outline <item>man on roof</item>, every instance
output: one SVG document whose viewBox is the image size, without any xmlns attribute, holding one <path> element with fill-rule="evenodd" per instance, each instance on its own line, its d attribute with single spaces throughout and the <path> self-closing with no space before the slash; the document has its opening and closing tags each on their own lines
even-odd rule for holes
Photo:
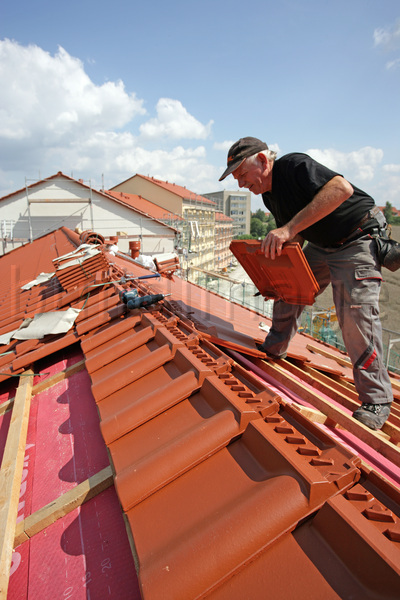
<svg viewBox="0 0 400 600">
<path fill-rule="evenodd" d="M 386 228 L 386 221 L 371 196 L 351 184 L 342 176 L 302 153 L 290 153 L 276 160 L 276 153 L 268 148 L 267 144 L 256 138 L 246 136 L 233 144 L 228 152 L 227 167 L 219 181 L 232 174 L 241 188 L 246 188 L 255 194 L 261 194 L 265 205 L 275 218 L 277 228 L 269 232 L 260 245 L 267 258 L 273 259 L 281 254 L 285 242 L 307 242 L 304 252 L 322 293 L 331 282 L 337 316 L 345 344 L 353 366 L 354 381 L 361 405 L 352 416 L 371 429 L 380 429 L 388 418 L 393 397 L 391 383 L 383 359 L 382 329 L 379 317 L 379 296 L 382 279 L 376 243 L 371 234 Z M 278 299 L 274 304 L 271 328 L 263 344 L 257 347 L 270 358 L 284 358 L 290 341 L 297 331 L 304 306 L 288 304 Z"/>
</svg>

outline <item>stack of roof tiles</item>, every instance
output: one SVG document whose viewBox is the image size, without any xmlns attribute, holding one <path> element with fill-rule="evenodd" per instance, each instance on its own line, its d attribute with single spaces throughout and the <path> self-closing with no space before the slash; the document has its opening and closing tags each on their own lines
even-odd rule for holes
<svg viewBox="0 0 400 600">
<path fill-rule="evenodd" d="M 22 372 L 40 358 L 70 344 L 80 343 L 98 411 L 101 431 L 111 459 L 115 486 L 126 520 L 143 599 L 152 600 L 295 598 L 397 598 L 400 590 L 400 493 L 393 481 L 399 474 L 400 410 L 395 403 L 383 452 L 390 465 L 392 479 L 384 477 L 356 451 L 306 416 L 299 388 L 309 400 L 308 378 L 315 371 L 315 388 L 354 401 L 350 369 L 333 358 L 339 354 L 332 349 L 328 358 L 323 355 L 328 346 L 312 341 L 322 354 L 309 350 L 310 338 L 297 335 L 290 349 L 291 363 L 280 361 L 276 367 L 265 364 L 256 348 L 259 316 L 171 275 L 152 281 L 133 279 L 148 273 L 126 257 L 112 257 L 101 247 L 88 261 L 62 269 L 63 255 L 73 252 L 80 243 L 69 230 L 62 230 L 14 253 L 14 264 L 32 261 L 23 278 L 4 287 L 1 298 L 9 309 L 2 313 L 1 333 L 36 311 L 58 310 L 69 305 L 81 310 L 71 331 L 53 339 L 13 341 L 3 349 L 1 372 L 3 379 Z M 54 238 L 55 278 L 24 293 L 19 286 L 45 270 L 40 250 Z M 121 299 L 122 292 L 137 288 L 139 295 L 159 293 L 172 295 L 154 306 L 129 311 Z"/>
</svg>

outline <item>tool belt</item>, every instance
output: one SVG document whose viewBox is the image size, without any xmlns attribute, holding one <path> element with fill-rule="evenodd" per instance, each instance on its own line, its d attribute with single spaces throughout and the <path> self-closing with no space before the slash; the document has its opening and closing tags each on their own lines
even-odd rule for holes
<svg viewBox="0 0 400 600">
<path fill-rule="evenodd" d="M 371 234 L 372 231 L 377 230 L 380 226 L 386 228 L 386 221 L 379 208 L 375 206 L 367 212 L 358 224 L 342 239 L 330 245 L 330 247 L 339 248 L 345 244 L 355 240 L 367 234 Z M 382 220 L 379 216 L 378 213 L 382 214 Z"/>
<path fill-rule="evenodd" d="M 375 205 L 361 220 L 359 224 L 344 238 L 330 247 L 338 248 L 363 236 L 368 235 L 375 240 L 379 264 L 393 272 L 400 268 L 400 244 L 396 241 L 391 239 L 386 220 L 381 210 Z"/>
</svg>

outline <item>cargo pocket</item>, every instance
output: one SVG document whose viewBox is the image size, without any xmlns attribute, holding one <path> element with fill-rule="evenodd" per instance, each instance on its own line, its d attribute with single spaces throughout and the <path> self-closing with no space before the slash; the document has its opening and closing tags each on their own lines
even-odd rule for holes
<svg viewBox="0 0 400 600">
<path fill-rule="evenodd" d="M 356 305 L 359 304 L 373 304 L 378 302 L 378 296 L 379 290 L 382 280 L 382 276 L 380 272 L 373 267 L 361 267 L 355 270 L 355 280 L 354 287 L 351 293 L 352 303 Z"/>
</svg>

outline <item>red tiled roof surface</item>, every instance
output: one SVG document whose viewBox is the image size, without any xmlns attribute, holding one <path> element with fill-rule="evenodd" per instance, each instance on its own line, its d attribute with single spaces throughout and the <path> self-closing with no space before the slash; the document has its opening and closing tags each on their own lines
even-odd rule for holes
<svg viewBox="0 0 400 600">
<path fill-rule="evenodd" d="M 72 307 L 81 311 L 68 332 L 31 340 L 12 340 L 3 346 L 0 361 L 0 454 L 3 458 L 0 479 L 3 507 L 0 511 L 0 549 L 4 575 L 0 579 L 1 590 L 8 589 L 8 599 L 71 597 L 74 589 L 85 597 L 184 600 L 203 598 L 219 600 L 310 598 L 396 598 L 400 587 L 400 378 L 391 376 L 395 398 L 391 416 L 380 432 L 372 432 L 350 416 L 358 402 L 346 353 L 298 333 L 289 347 L 288 360 L 264 361 L 254 342 L 263 340 L 259 326 L 265 317 L 176 277 L 153 274 L 122 254 L 110 255 L 102 244 L 84 256 L 77 234 L 63 228 L 0 258 L 1 288 L 0 335 L 17 328 L 26 317 Z M 55 272 L 49 281 L 21 290 L 41 272 Z M 152 304 L 145 304 L 148 295 L 154 295 Z"/>
<path fill-rule="evenodd" d="M 215 220 L 218 221 L 234 222 L 234 219 L 230 217 L 229 217 L 223 213 L 219 212 L 216 212 L 215 215 Z"/>
<path fill-rule="evenodd" d="M 160 187 L 178 196 L 184 200 L 189 200 L 202 203 L 207 204 L 215 207 L 216 203 L 208 198 L 195 193 L 189 190 L 185 187 L 177 185 L 178 184 L 163 181 L 155 178 L 137 174 L 136 176 L 144 179 L 151 182 Z"/>
<path fill-rule="evenodd" d="M 129 194 L 124 192 L 110 191 L 106 191 L 107 194 L 129 206 L 155 219 L 162 221 L 168 219 L 179 221 L 185 220 L 181 216 L 170 213 L 163 208 L 135 194 Z"/>
</svg>

